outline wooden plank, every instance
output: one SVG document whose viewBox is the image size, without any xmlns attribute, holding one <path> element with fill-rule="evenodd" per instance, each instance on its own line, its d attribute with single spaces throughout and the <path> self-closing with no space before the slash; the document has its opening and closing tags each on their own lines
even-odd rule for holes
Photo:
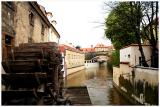
<svg viewBox="0 0 160 107">
<path fill-rule="evenodd" d="M 35 94 L 33 90 L 11 90 L 7 91 L 2 91 L 2 105 L 33 105 L 37 104 L 37 99 Z"/>
<path fill-rule="evenodd" d="M 5 84 L 11 85 L 11 86 L 19 88 L 27 88 L 36 87 L 40 85 L 41 84 L 45 83 L 46 81 L 47 74 L 45 73 L 9 73 L 5 74 L 2 74 L 2 79 L 4 80 Z"/>
<path fill-rule="evenodd" d="M 34 72 L 39 70 L 39 72 L 42 72 L 43 70 L 43 73 L 46 69 L 48 61 L 45 59 L 37 59 L 39 60 L 35 59 L 37 60 L 29 59 L 31 60 L 10 60 L 8 61 L 9 65 L 8 63 L 10 70 L 10 72 L 18 73 L 19 72 Z"/>
<path fill-rule="evenodd" d="M 44 42 L 42 43 L 25 43 L 19 45 L 21 46 L 55 46 L 59 45 L 55 42 Z"/>
<path fill-rule="evenodd" d="M 16 98 L 21 97 L 24 96 L 22 97 L 29 96 L 33 96 L 34 94 L 33 90 L 5 90 L 7 91 L 2 91 L 2 101 L 4 97 L 4 99 L 7 99 L 11 98 L 15 98 L 18 97 Z"/>
</svg>

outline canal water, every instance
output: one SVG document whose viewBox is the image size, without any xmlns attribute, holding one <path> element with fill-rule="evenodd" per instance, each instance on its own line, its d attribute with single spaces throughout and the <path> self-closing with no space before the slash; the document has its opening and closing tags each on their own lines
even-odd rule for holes
<svg viewBox="0 0 160 107">
<path fill-rule="evenodd" d="M 67 78 L 66 85 L 68 87 L 85 86 L 87 87 L 88 91 L 92 104 L 93 105 L 131 105 L 130 103 L 123 98 L 123 96 L 121 96 L 113 86 L 112 83 L 112 73 L 107 70 L 106 66 L 101 66 L 101 67 L 85 69 L 77 72 L 68 76 Z"/>
</svg>

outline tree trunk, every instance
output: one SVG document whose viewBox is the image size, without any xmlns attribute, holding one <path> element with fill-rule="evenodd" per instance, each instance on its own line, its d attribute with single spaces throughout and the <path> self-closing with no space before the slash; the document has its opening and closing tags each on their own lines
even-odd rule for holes
<svg viewBox="0 0 160 107">
<path fill-rule="evenodd" d="M 151 63 L 151 67 L 158 68 L 159 63 L 158 62 L 159 56 L 159 52 L 157 48 L 155 46 L 152 50 Z"/>
<path fill-rule="evenodd" d="M 140 7 L 140 2 L 138 2 L 136 3 L 137 13 L 137 17 L 134 18 L 138 19 L 135 21 L 137 22 L 135 28 L 135 33 L 137 40 L 139 48 L 139 50 L 141 54 L 142 62 L 141 62 L 144 67 L 148 67 L 148 65 L 146 61 L 145 57 L 141 43 L 140 30 L 141 14 Z"/>
<path fill-rule="evenodd" d="M 138 29 L 136 32 L 137 41 L 138 41 L 139 50 L 141 54 L 142 61 L 142 65 L 145 67 L 148 67 L 149 66 L 146 61 L 145 57 L 141 43 L 140 33 Z"/>
<path fill-rule="evenodd" d="M 153 47 L 152 51 L 151 62 L 151 67 L 153 67 L 158 68 L 159 62 L 158 63 L 159 56 L 159 52 L 158 47 L 155 46 L 157 46 L 158 36 L 158 27 L 157 27 L 159 22 L 158 21 L 158 2 L 156 2 L 156 13 L 155 26 L 155 36 L 154 40 L 155 38 L 155 44 L 152 44 L 152 49 Z M 152 29 L 151 29 L 152 31 L 154 30 Z M 152 12 L 153 12 L 153 11 L 152 10 Z M 154 37 L 154 34 L 153 36 Z"/>
</svg>

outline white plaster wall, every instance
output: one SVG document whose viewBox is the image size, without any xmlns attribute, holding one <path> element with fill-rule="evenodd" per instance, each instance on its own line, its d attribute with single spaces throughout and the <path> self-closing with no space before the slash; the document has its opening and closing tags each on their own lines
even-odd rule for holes
<svg viewBox="0 0 160 107">
<path fill-rule="evenodd" d="M 120 64 L 120 72 L 124 74 L 128 73 L 132 73 L 131 72 L 133 68 L 129 67 L 129 65 L 127 64 Z"/>
<path fill-rule="evenodd" d="M 119 67 L 113 67 L 113 82 L 117 85 L 119 86 L 119 79 L 120 73 L 121 75 L 120 68 Z"/>
<path fill-rule="evenodd" d="M 58 43 L 59 39 L 59 38 L 56 32 L 51 28 L 49 30 L 49 42 L 54 42 Z"/>
<path fill-rule="evenodd" d="M 139 52 L 139 47 L 137 46 L 131 46 L 120 50 L 120 62 L 129 62 L 129 65 L 132 66 L 139 65 L 139 57 L 141 57 L 140 50 Z M 150 46 L 142 46 L 143 50 L 145 55 L 146 61 L 152 59 L 150 58 L 151 56 L 151 50 Z M 151 62 L 150 61 L 146 62 L 150 65 Z M 129 56 L 130 54 L 130 58 Z"/>
<path fill-rule="evenodd" d="M 95 68 L 99 67 L 99 63 L 97 62 L 93 63 L 85 63 L 85 68 Z"/>
<path fill-rule="evenodd" d="M 141 52 L 140 54 L 139 47 L 137 46 L 132 46 L 132 51 L 131 49 L 132 56 L 131 54 L 132 59 L 131 57 L 131 61 L 130 65 L 136 66 L 134 65 L 139 65 L 139 57 L 141 57 Z M 146 61 L 151 59 L 151 50 L 150 46 L 142 46 L 143 50 L 145 55 Z M 150 66 L 151 62 L 150 61 L 147 62 Z"/>
<path fill-rule="evenodd" d="M 130 62 L 131 60 L 128 56 L 129 54 L 131 58 L 131 47 L 126 47 L 128 48 L 121 49 L 120 52 L 120 62 Z"/>
<path fill-rule="evenodd" d="M 135 68 L 135 73 L 136 77 L 135 75 L 135 80 L 144 80 L 149 82 L 150 84 L 155 85 L 159 84 L 159 73 L 158 69 L 154 69 L 148 68 L 150 69 L 140 68 Z"/>
<path fill-rule="evenodd" d="M 41 42 L 49 42 L 49 37 L 48 39 L 49 33 L 49 27 L 46 27 L 44 33 L 44 41 Z M 41 33 L 41 35 L 42 35 L 42 34 Z"/>
</svg>

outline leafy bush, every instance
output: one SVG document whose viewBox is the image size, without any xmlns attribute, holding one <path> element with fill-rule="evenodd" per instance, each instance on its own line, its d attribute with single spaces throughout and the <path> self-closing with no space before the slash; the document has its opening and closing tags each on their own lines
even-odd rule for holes
<svg viewBox="0 0 160 107">
<path fill-rule="evenodd" d="M 113 51 L 109 58 L 109 60 L 107 62 L 107 67 L 109 71 L 113 71 L 113 66 L 119 66 L 120 62 L 120 55 L 119 50 L 114 50 L 116 51 Z"/>
</svg>

